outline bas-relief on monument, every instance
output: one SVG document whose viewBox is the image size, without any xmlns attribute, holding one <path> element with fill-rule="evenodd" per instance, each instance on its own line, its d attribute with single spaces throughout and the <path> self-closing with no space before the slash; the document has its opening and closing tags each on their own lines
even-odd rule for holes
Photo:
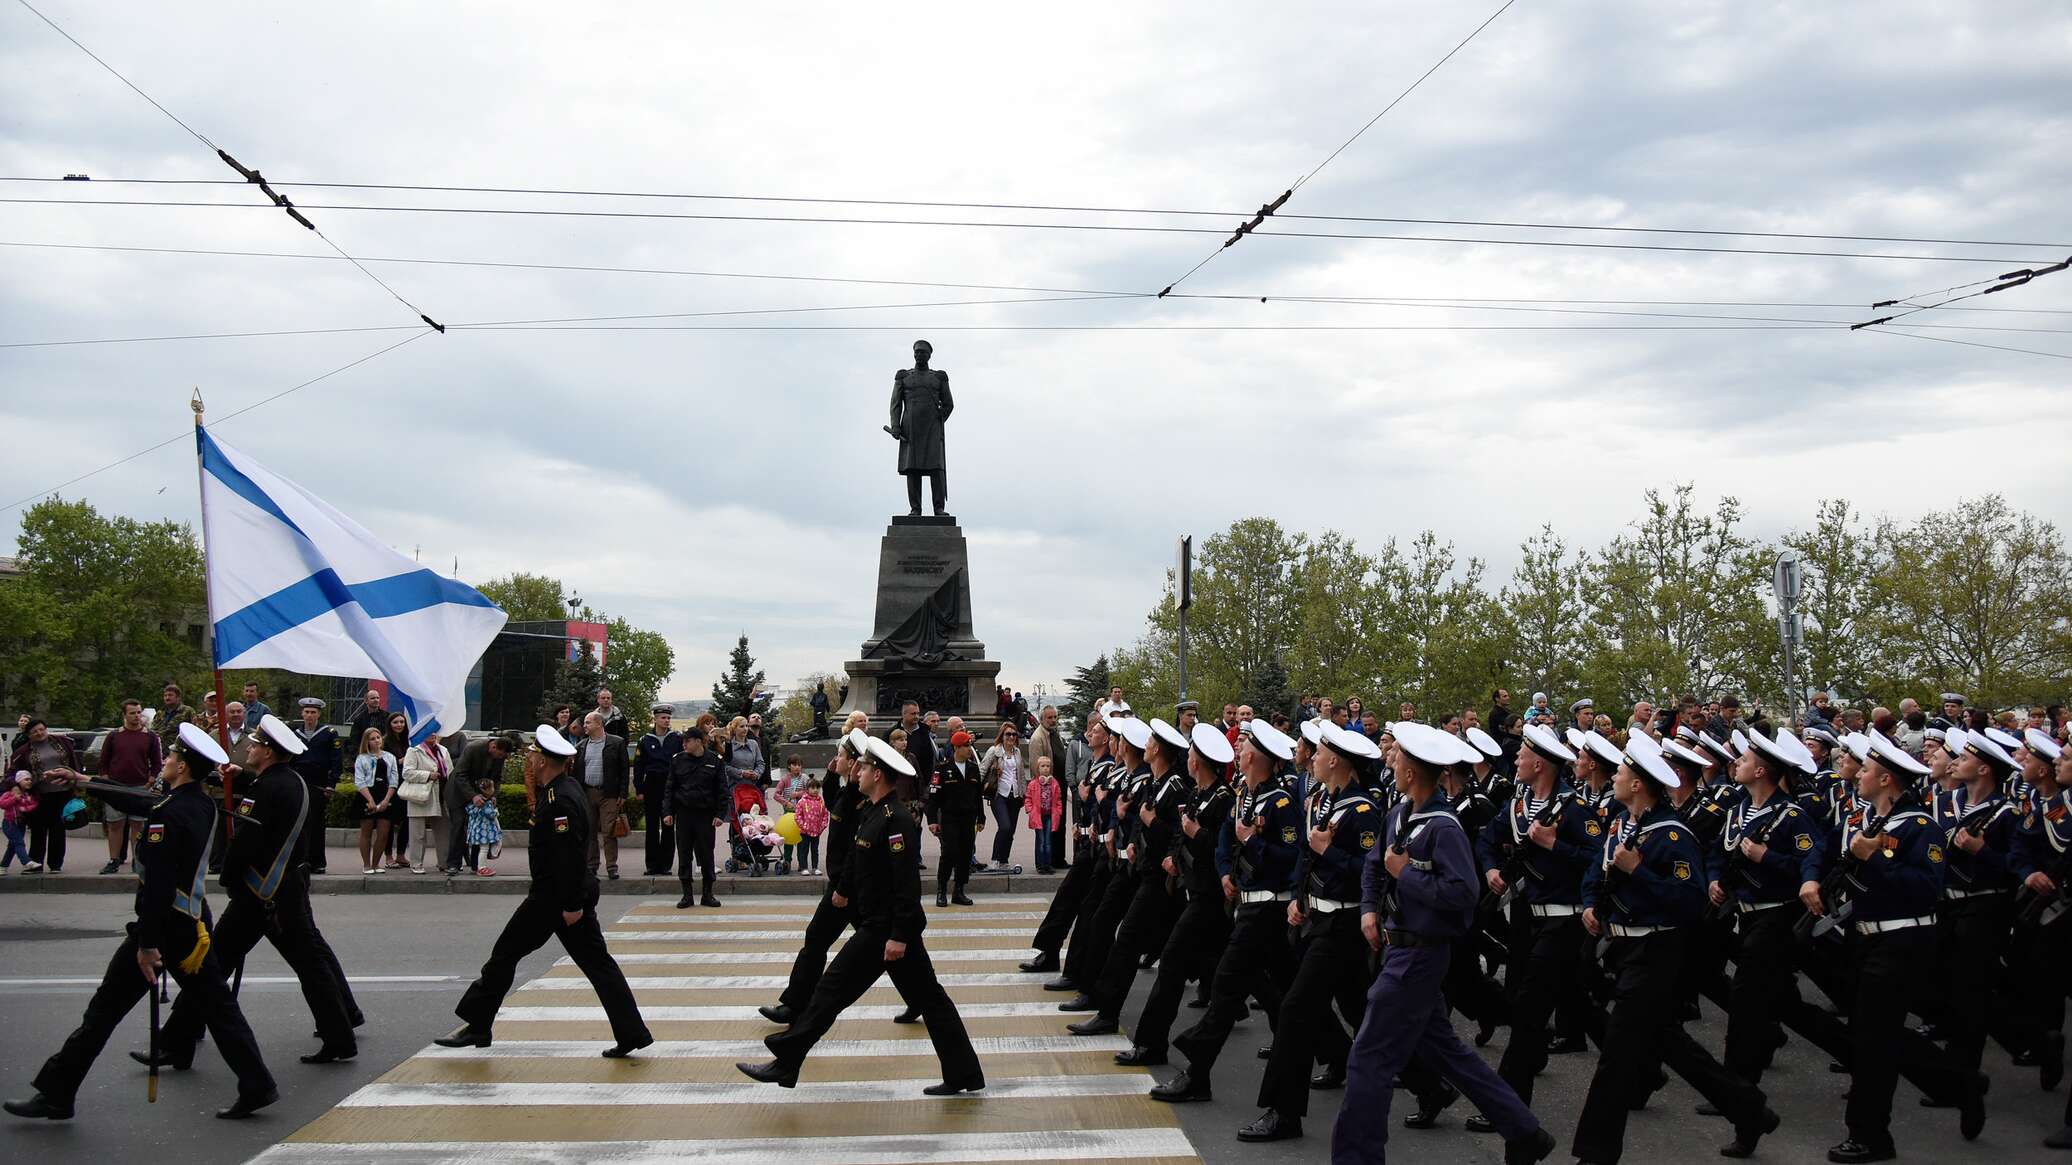
<svg viewBox="0 0 2072 1165">
<path fill-rule="evenodd" d="M 906 479 L 909 513 L 893 517 L 882 541 L 873 630 L 856 659 L 844 664 L 851 683 L 842 714 L 861 709 L 871 717 L 875 732 L 897 720 L 902 702 L 910 698 L 945 715 L 963 715 L 980 729 L 994 721 L 998 663 L 986 659 L 985 646 L 974 635 L 966 541 L 954 517 L 946 514 L 946 421 L 954 407 L 946 373 L 930 367 L 931 345 L 921 340 L 914 345 L 914 367 L 895 373 L 887 433 L 899 440 L 898 470 Z M 929 478 L 933 516 L 920 513 L 922 478 Z"/>
</svg>

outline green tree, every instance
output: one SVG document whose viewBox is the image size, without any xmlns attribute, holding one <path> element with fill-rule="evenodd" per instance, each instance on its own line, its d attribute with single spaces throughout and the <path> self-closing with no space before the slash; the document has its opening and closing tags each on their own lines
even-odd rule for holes
<svg viewBox="0 0 2072 1165">
<path fill-rule="evenodd" d="M 1830 499 L 1820 503 L 1813 528 L 1785 535 L 1780 544 L 1801 556 L 1803 586 L 1799 606 L 1805 633 L 1800 677 L 1809 686 L 1825 686 L 1837 679 L 1850 688 L 1862 688 L 1894 671 L 1886 658 L 1885 629 L 1877 618 L 1877 578 L 1890 567 L 1889 546 L 1895 538 L 1888 520 L 1867 527 L 1846 500 Z M 1795 705 L 1797 693 L 1787 693 Z"/>
<path fill-rule="evenodd" d="M 667 641 L 660 633 L 635 627 L 622 618 L 612 617 L 607 622 L 607 637 L 602 678 L 604 686 L 611 688 L 618 706 L 625 709 L 632 724 L 643 725 L 649 722 L 649 712 L 661 687 L 673 673 L 674 654 Z"/>
<path fill-rule="evenodd" d="M 1588 569 L 1588 557 L 1579 553 L 1571 561 L 1566 545 L 1547 524 L 1538 533 L 1520 545 L 1521 561 L 1500 596 L 1502 620 L 1510 642 L 1508 673 L 1515 687 L 1549 693 L 1553 701 L 1578 690 L 1580 675 L 1578 662 L 1584 653 L 1586 624 L 1579 580 Z M 1516 705 L 1521 710 L 1526 702 L 1521 696 Z"/>
<path fill-rule="evenodd" d="M 539 714 L 542 722 L 553 724 L 555 707 L 565 703 L 573 709 L 572 725 L 580 728 L 579 718 L 596 706 L 596 692 L 605 684 L 598 665 L 593 644 L 587 640 L 578 640 L 578 653 L 575 659 L 562 661 L 557 665 Z"/>
<path fill-rule="evenodd" d="M 1083 726 L 1094 707 L 1104 700 L 1111 686 L 1109 658 L 1104 652 L 1090 665 L 1080 666 L 1064 682 L 1068 697 L 1060 704 L 1060 716 Z"/>
<path fill-rule="evenodd" d="M 730 655 L 728 672 L 715 682 L 711 690 L 714 703 L 713 712 L 723 725 L 734 716 L 760 714 L 768 728 L 774 719 L 771 694 L 764 689 L 765 673 L 755 667 L 755 661 L 749 650 L 748 637 L 742 633 Z"/>
<path fill-rule="evenodd" d="M 1413 701 L 1426 716 L 1482 704 L 1500 672 L 1505 646 L 1494 602 L 1480 586 L 1484 565 L 1474 557 L 1458 563 L 1451 543 L 1440 543 L 1434 533 L 1426 530 L 1412 542 L 1408 555 L 1401 554 L 1391 539 L 1379 561 L 1380 607 L 1389 612 L 1390 634 L 1380 645 L 1385 673 L 1393 679 L 1392 698 Z"/>
<path fill-rule="evenodd" d="M 550 577 L 520 572 L 488 581 L 477 588 L 506 612 L 512 622 L 565 620 L 572 617 L 561 581 Z"/>
<path fill-rule="evenodd" d="M 1292 716 L 1296 715 L 1297 694 L 1292 689 L 1286 668 L 1276 655 L 1267 661 L 1254 688 L 1240 693 L 1239 702 L 1250 705 L 1257 716 L 1268 717 L 1276 711 Z"/>
<path fill-rule="evenodd" d="M 191 528 L 182 523 L 104 516 L 88 503 L 53 499 L 33 504 L 22 513 L 17 552 L 22 573 L 0 601 L 0 657 L 8 660 L 10 704 L 39 707 L 54 722 L 84 727 L 115 722 L 121 699 L 133 696 L 153 705 L 163 684 L 177 681 L 195 704 L 211 682 L 202 640 L 205 606 L 201 552 Z"/>
<path fill-rule="evenodd" d="M 2072 566 L 2053 524 L 2013 510 L 1999 494 L 1960 502 L 1952 511 L 1932 513 L 1894 539 L 1891 559 L 1873 582 L 1880 638 L 1897 646 L 1883 690 L 1933 691 L 1951 687 L 1966 692 L 1974 704 L 1990 707 L 2060 698 L 2072 676 Z"/>
</svg>

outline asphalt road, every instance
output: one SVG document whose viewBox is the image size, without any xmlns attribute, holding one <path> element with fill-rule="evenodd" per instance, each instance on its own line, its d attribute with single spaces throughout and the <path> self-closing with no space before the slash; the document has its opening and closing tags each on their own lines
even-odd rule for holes
<svg viewBox="0 0 2072 1165">
<path fill-rule="evenodd" d="M 146 1009 L 140 1005 L 88 1077 L 75 1121 L 61 1124 L 7 1120 L 0 1138 L 8 1159 L 47 1165 L 147 1158 L 159 1165 L 246 1160 L 332 1108 L 339 1100 L 390 1070 L 452 1026 L 451 1008 L 513 905 L 509 898 L 462 896 L 329 898 L 318 902 L 319 920 L 351 973 L 368 1018 L 357 1062 L 306 1068 L 294 1057 L 313 1048 L 306 1008 L 277 956 L 262 946 L 249 967 L 242 1002 L 285 1093 L 281 1102 L 250 1122 L 220 1123 L 208 1114 L 231 1097 L 234 1082 L 206 1045 L 193 1071 L 163 1076 L 157 1106 L 144 1103 L 145 1073 L 122 1054 L 146 1043 Z M 117 895 L 23 895 L 0 898 L 0 1048 L 0 1095 L 25 1096 L 36 1067 L 74 1024 L 128 917 L 128 901 Z M 2065 1096 L 2040 1092 L 2033 1071 L 2014 1069 L 1998 1046 L 1989 1046 L 1990 1122 L 1980 1141 L 1963 1143 L 1952 1111 L 1922 1109 L 1904 1082 L 1895 1103 L 1895 1128 L 1903 1160 L 2040 1161 L 2054 1157 L 2039 1141 L 2058 1124 Z M 1257 1016 L 1240 1026 L 1219 1066 L 1214 1103 L 1180 1106 L 1175 1113 L 1197 1153 L 1210 1162 L 1315 1162 L 1325 1160 L 1338 1093 L 1315 1094 L 1306 1139 L 1267 1146 L 1240 1145 L 1232 1134 L 1252 1116 L 1261 1063 L 1250 1054 L 1267 1039 L 1266 1025 Z M 1794 1040 L 1763 1083 L 1785 1125 L 1763 1143 L 1758 1161 L 1818 1161 L 1843 1135 L 1840 1098 L 1848 1078 L 1828 1073 L 1824 1055 Z M 1732 1134 L 1723 1122 L 1691 1115 L 1696 1096 L 1674 1080 L 1629 1126 L 1627 1160 L 1708 1159 Z M 1500 1142 L 1461 1130 L 1465 1101 L 1434 1132 L 1395 1130 L 1390 1142 L 1401 1158 L 1440 1163 L 1501 1161 Z M 1557 1056 L 1539 1083 L 1535 1108 L 1561 1141 L 1553 1160 L 1562 1162 L 1595 1057 Z M 1718 1049 L 1723 1030 L 1710 1005 L 1692 1032 L 1709 1048 Z M 543 972 L 562 952 L 551 943 L 519 969 L 520 984 Z M 641 899 L 616 895 L 600 906 L 606 920 L 619 919 Z M 1150 981 L 1146 973 L 1123 1017 L 1128 1026 Z M 1493 1060 L 1502 1048 L 1502 1032 L 1484 1053 Z M 1398 1093 L 1398 1121 L 1409 1098 Z M 1199 1013 L 1183 1009 L 1180 1025 Z"/>
</svg>

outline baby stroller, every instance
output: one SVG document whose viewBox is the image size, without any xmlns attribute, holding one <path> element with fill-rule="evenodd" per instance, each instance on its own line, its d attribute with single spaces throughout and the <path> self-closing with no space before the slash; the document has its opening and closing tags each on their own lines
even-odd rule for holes
<svg viewBox="0 0 2072 1165">
<path fill-rule="evenodd" d="M 725 865 L 726 872 L 734 873 L 746 870 L 758 878 L 769 868 L 778 841 L 761 791 L 753 785 L 741 784 L 734 787 L 730 829 L 730 856 Z"/>
</svg>

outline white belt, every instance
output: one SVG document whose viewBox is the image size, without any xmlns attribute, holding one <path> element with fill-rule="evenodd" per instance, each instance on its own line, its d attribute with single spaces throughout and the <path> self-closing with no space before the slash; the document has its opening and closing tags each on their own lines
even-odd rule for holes
<svg viewBox="0 0 2072 1165">
<path fill-rule="evenodd" d="M 1867 935 L 1892 932 L 1917 927 L 1933 925 L 1937 919 L 1933 914 L 1911 918 L 1854 923 L 1854 928 L 1858 934 Z"/>
<path fill-rule="evenodd" d="M 1737 913 L 1746 914 L 1769 910 L 1788 905 L 1797 901 L 1795 898 L 1780 901 L 1763 903 L 1749 903 L 1745 902 L 1737 903 Z"/>
<path fill-rule="evenodd" d="M 1327 914 L 1349 909 L 1356 909 L 1360 904 L 1356 902 L 1350 902 L 1312 897 L 1309 901 L 1308 909 L 1314 913 Z"/>
<path fill-rule="evenodd" d="M 1981 890 L 1961 890 L 1947 887 L 1944 892 L 1946 897 L 1953 900 L 1979 897 L 2000 894 L 2008 892 L 2008 888 L 2004 888 Z"/>
<path fill-rule="evenodd" d="M 1612 923 L 1607 928 L 1612 937 L 1623 938 L 1642 937 L 1653 934 L 1666 932 L 1677 929 L 1673 926 L 1666 925 L 1654 926 L 1635 926 Z"/>
<path fill-rule="evenodd" d="M 1275 901 L 1290 901 L 1293 897 L 1292 893 L 1263 890 L 1257 891 L 1241 891 L 1239 897 L 1241 904 L 1250 904 Z"/>
<path fill-rule="evenodd" d="M 1534 917 L 1570 917 L 1580 915 L 1584 908 L 1579 905 L 1569 904 L 1528 904 L 1529 914 Z"/>
</svg>

